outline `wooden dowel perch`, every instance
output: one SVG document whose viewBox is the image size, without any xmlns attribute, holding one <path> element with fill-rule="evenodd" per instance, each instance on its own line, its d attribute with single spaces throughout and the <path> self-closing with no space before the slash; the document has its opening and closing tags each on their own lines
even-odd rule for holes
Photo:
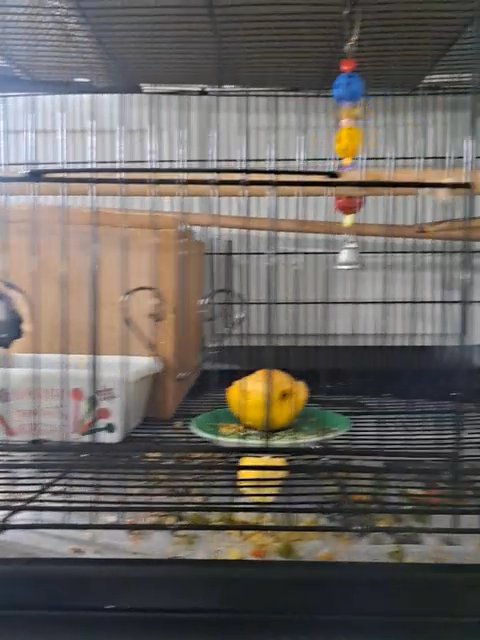
<svg viewBox="0 0 480 640">
<path fill-rule="evenodd" d="M 48 173 L 48 179 L 66 179 L 65 183 L 39 181 L 35 183 L 23 181 L 4 182 L 0 184 L 0 193 L 12 196 L 85 196 L 92 193 L 92 185 L 80 182 L 85 179 L 112 180 L 112 183 L 97 183 L 94 187 L 95 196 L 156 197 L 190 196 L 195 197 L 263 197 L 271 195 L 286 197 L 304 196 L 353 195 L 359 196 L 414 195 L 427 189 L 450 190 L 451 195 L 464 195 L 472 191 L 480 195 L 480 171 L 474 171 L 468 174 L 462 169 L 427 169 L 420 171 L 406 168 L 393 170 L 371 169 L 364 171 L 353 170 L 342 174 L 335 178 L 325 176 L 320 173 L 313 175 L 252 173 L 247 176 L 241 173 L 201 173 L 175 172 L 147 173 L 140 171 L 124 176 L 120 173 L 76 174 Z M 138 184 L 127 183 L 126 178 L 142 182 Z M 15 178 L 15 174 L 7 174 L 4 178 Z M 152 184 L 156 181 L 165 181 L 165 184 Z M 354 186 L 347 184 L 356 181 L 360 183 Z M 195 181 L 196 183 L 182 184 L 187 181 Z M 21 181 L 22 174 L 16 174 Z M 280 186 L 282 182 L 289 186 Z"/>
<path fill-rule="evenodd" d="M 177 213 L 108 209 L 103 209 L 93 212 L 89 209 L 75 207 L 64 209 L 60 207 L 41 205 L 34 208 L 23 205 L 0 207 L 0 215 L 5 223 L 31 223 L 34 215 L 46 224 L 56 224 L 63 218 L 70 225 L 91 225 L 94 221 L 102 227 L 141 229 L 155 229 L 176 228 L 183 224 L 198 227 L 211 227 L 262 232 L 278 232 L 333 235 L 343 235 L 347 232 L 340 222 L 332 222 L 317 220 L 279 219 L 190 212 Z M 427 240 L 480 241 L 480 219 L 474 219 L 468 222 L 456 220 L 410 225 L 356 223 L 347 231 L 351 235 L 369 237 L 404 238 Z"/>
</svg>

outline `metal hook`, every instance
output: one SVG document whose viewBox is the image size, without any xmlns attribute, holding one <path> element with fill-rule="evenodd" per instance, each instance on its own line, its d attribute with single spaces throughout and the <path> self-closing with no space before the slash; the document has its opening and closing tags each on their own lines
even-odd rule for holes
<svg viewBox="0 0 480 640">
<path fill-rule="evenodd" d="M 354 54 L 356 50 L 360 34 L 361 22 L 361 10 L 358 4 L 355 0 L 346 0 L 345 7 L 342 13 L 344 21 L 345 40 L 344 51 L 347 56 L 350 56 Z M 354 15 L 352 18 L 352 13 L 354 10 Z"/>
<path fill-rule="evenodd" d="M 206 310 L 210 306 L 214 307 L 216 298 L 220 296 L 225 296 L 226 300 L 243 306 L 246 302 L 243 296 L 229 289 L 224 288 L 222 289 L 216 289 L 199 301 L 200 307 Z M 227 309 L 224 314 L 224 325 L 221 332 L 224 335 L 228 335 L 245 320 L 245 313 L 242 311 L 235 314 L 229 315 L 229 310 Z M 212 310 L 212 315 L 206 318 L 206 322 L 214 322 L 216 318 L 214 310 Z"/>
<path fill-rule="evenodd" d="M 131 299 L 136 293 L 150 291 L 156 299 L 157 304 L 163 307 L 164 303 L 164 299 L 158 288 L 147 286 L 140 286 L 132 289 L 125 292 L 120 299 L 121 310 L 125 324 L 147 349 L 156 360 L 161 360 L 157 350 L 156 344 L 150 340 L 133 320 L 130 315 L 128 306 Z M 147 315 L 156 324 L 164 319 L 163 312 L 158 307 L 153 311 Z"/>
<path fill-rule="evenodd" d="M 241 305 L 245 304 L 245 299 L 240 294 L 236 293 L 230 289 L 224 288 L 212 291 L 206 296 L 198 301 L 199 310 L 206 314 L 209 307 L 213 307 L 210 317 L 205 317 L 205 321 L 213 323 L 216 319 L 214 308 L 216 297 L 223 295 L 233 303 L 236 302 Z M 224 324 L 220 334 L 223 340 L 233 332 L 235 328 L 243 322 L 246 316 L 243 311 L 229 317 L 228 310 L 224 314 Z M 179 381 L 185 380 L 198 370 L 198 368 L 185 371 L 181 371 L 177 373 L 176 378 Z M 199 364 L 199 368 L 209 359 L 207 358 L 202 358 Z M 214 333 L 215 337 L 219 334 Z"/>
</svg>

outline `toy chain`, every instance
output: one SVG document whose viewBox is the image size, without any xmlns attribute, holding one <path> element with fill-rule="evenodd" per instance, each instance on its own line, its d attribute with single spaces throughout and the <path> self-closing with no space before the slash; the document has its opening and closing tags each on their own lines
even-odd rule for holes
<svg viewBox="0 0 480 640">
<path fill-rule="evenodd" d="M 355 0 L 346 0 L 344 9 L 342 13 L 344 22 L 344 28 L 345 40 L 344 51 L 345 55 L 349 56 L 354 54 L 356 50 L 359 38 L 361 25 L 361 11 L 358 4 Z"/>
</svg>

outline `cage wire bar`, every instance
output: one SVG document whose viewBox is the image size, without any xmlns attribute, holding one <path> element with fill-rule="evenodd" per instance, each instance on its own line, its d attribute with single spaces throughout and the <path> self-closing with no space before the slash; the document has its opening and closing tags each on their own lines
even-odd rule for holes
<svg viewBox="0 0 480 640">
<path fill-rule="evenodd" d="M 22 316 L 24 337 L 1 352 L 0 541 L 5 554 L 305 559 L 309 560 L 478 561 L 480 409 L 478 403 L 479 296 L 476 203 L 480 22 L 477 2 L 362 2 L 358 61 L 370 91 L 364 148 L 349 188 L 364 188 L 368 194 L 356 227 L 364 269 L 344 274 L 334 268 L 342 237 L 332 205 L 339 179 L 331 145 L 336 113 L 328 92 L 344 42 L 341 14 L 345 3 L 191 2 L 186 6 L 82 1 L 52 3 L 48 25 L 40 3 L 6 3 L 0 10 L 3 33 L 0 86 L 6 90 L 58 94 L 0 96 L 0 275 L 4 315 L 8 302 Z M 313 447 L 272 448 L 268 431 L 261 446 L 222 448 L 193 434 L 188 425 L 195 415 L 224 406 L 224 388 L 246 373 L 259 368 L 286 369 L 309 384 L 312 404 L 346 414 L 353 423 L 349 432 Z M 104 445 L 95 400 L 89 410 L 90 435 L 78 442 L 72 426 L 79 420 L 70 392 L 79 369 L 87 374 L 91 397 L 96 398 L 105 353 L 118 355 L 119 391 L 136 371 L 131 356 L 143 355 L 174 369 L 176 385 L 191 386 L 172 419 L 146 417 L 122 442 Z M 284 479 L 256 478 L 247 497 L 236 482 L 240 459 L 246 455 L 270 455 L 278 464 L 254 469 L 288 471 Z M 195 303 L 202 326 L 202 350 L 190 350 L 194 269 L 189 251 L 203 242 L 201 291 Z M 11 408 L 18 356 L 30 374 L 27 415 Z M 178 250 L 170 273 L 160 261 L 172 251 L 157 230 L 165 224 Z M 58 393 L 54 416 L 44 393 L 53 376 Z M 10 429 L 23 419 L 26 442 L 12 440 Z M 128 401 L 120 410 L 126 423 L 135 418 Z M 317 180 L 322 197 L 309 196 L 310 180 Z M 380 225 L 402 225 L 400 237 Z M 121 296 L 130 322 L 122 323 Z M 60 354 L 54 368 L 49 357 Z"/>
</svg>

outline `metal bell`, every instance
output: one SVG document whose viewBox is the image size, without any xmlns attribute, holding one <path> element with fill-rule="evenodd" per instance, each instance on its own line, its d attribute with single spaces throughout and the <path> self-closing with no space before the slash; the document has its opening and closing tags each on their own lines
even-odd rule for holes
<svg viewBox="0 0 480 640">
<path fill-rule="evenodd" d="M 336 268 L 342 270 L 353 270 L 362 268 L 358 244 L 354 237 L 348 237 L 345 243 L 338 254 Z"/>
</svg>

